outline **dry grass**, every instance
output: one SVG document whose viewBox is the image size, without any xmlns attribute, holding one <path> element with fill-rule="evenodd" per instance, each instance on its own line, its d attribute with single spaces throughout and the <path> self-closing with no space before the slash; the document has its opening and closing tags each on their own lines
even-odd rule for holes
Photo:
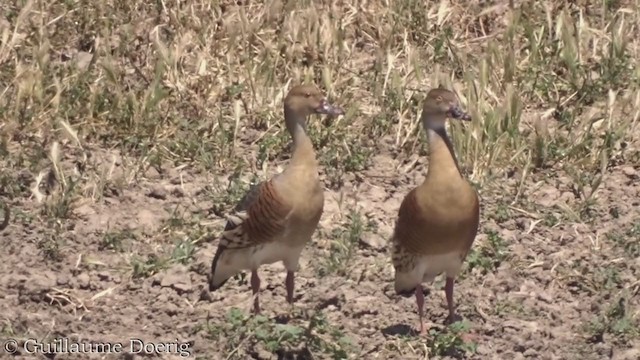
<svg viewBox="0 0 640 360">
<path fill-rule="evenodd" d="M 79 208 L 101 203 L 108 210 L 111 199 L 155 181 L 179 173 L 177 186 L 196 180 L 206 184 L 198 194 L 182 193 L 181 205 L 169 209 L 170 219 L 149 233 L 99 226 L 99 251 L 119 253 L 122 261 L 112 265 L 137 282 L 178 264 L 191 264 L 208 237 L 221 229 L 223 215 L 253 180 L 272 176 L 287 159 L 290 140 L 282 123 L 281 99 L 292 83 L 312 80 L 348 111 L 345 116 L 331 123 L 314 119 L 310 127 L 323 169 L 326 188 L 340 195 L 332 228 L 324 226 L 317 237 L 328 241 L 317 250 L 326 257 L 317 261 L 315 275 L 349 276 L 362 233 L 377 230 L 368 208 L 354 204 L 356 184 L 371 182 L 380 156 L 391 158 L 396 171 L 377 174 L 387 182 L 403 171 L 419 172 L 415 165 L 427 152 L 417 117 L 419 104 L 429 87 L 442 85 L 456 90 L 474 118 L 472 125 L 451 124 L 451 132 L 461 164 L 484 198 L 482 239 L 477 244 L 467 276 L 476 277 L 469 287 L 504 263 L 522 274 L 542 260 L 560 289 L 587 288 L 593 302 L 607 301 L 614 308 L 622 296 L 630 306 L 638 306 L 638 247 L 638 201 L 629 198 L 625 214 L 615 217 L 617 197 L 626 194 L 622 182 L 613 182 L 623 169 L 640 165 L 640 28 L 635 1 L 516 2 L 513 10 L 505 2 L 449 1 L 215 1 L 7 1 L 0 3 L 0 197 L 14 208 L 11 229 L 37 229 L 38 259 L 49 264 L 63 263 L 76 238 L 70 236 Z M 201 324 L 228 357 L 245 356 L 249 344 L 263 343 L 268 353 L 306 343 L 305 353 L 316 358 L 351 358 L 365 351 L 339 345 L 349 330 L 316 314 L 300 326 L 269 324 L 267 319 L 246 320 L 241 313 L 229 313 L 230 326 Z M 490 226 L 501 227 L 519 214 L 531 220 L 516 232 L 528 235 L 546 229 L 531 242 L 549 241 L 554 229 L 588 226 L 592 238 L 589 258 L 561 258 L 542 250 L 532 255 L 518 252 Z M 476 351 L 465 347 L 454 329 L 428 339 L 395 339 L 375 348 L 382 357 L 408 357 Z M 618 347 L 627 349 L 640 328 L 638 309 L 624 312 L 602 309 L 584 326 L 586 337 L 612 334 Z M 507 319 L 518 311 L 511 302 L 487 315 Z M 550 206 L 543 189 L 573 194 Z M 375 254 L 380 271 L 386 268 L 387 254 Z M 99 259 L 82 259 L 83 266 L 101 268 Z M 222 341 L 224 332 L 238 336 L 235 342 Z M 610 213 L 616 224 L 603 220 L 602 213 Z M 197 202 L 204 196 L 210 209 Z M 382 288 L 388 280 L 376 278 Z"/>
</svg>

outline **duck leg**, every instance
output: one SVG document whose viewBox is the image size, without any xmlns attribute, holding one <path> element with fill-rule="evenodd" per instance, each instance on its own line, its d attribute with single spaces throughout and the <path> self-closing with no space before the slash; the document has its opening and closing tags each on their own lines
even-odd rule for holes
<svg viewBox="0 0 640 360">
<path fill-rule="evenodd" d="M 447 303 L 449 314 L 448 318 L 448 322 L 451 323 L 455 322 L 455 311 L 453 299 L 454 282 L 454 278 L 452 277 L 447 277 L 446 280 L 445 288 L 445 292 Z"/>
<path fill-rule="evenodd" d="M 423 312 L 424 302 L 424 297 L 423 290 L 421 285 L 417 285 L 415 291 L 415 295 L 418 309 L 419 321 L 419 332 L 420 334 L 424 334 Z"/>
<path fill-rule="evenodd" d="M 294 272 L 292 271 L 287 271 L 286 279 L 285 283 L 287 292 L 287 301 L 289 304 L 293 304 L 294 300 Z"/>
<path fill-rule="evenodd" d="M 251 281 L 251 286 L 254 299 L 254 313 L 259 315 L 260 311 L 259 301 L 260 279 L 257 270 L 252 270 Z"/>
</svg>

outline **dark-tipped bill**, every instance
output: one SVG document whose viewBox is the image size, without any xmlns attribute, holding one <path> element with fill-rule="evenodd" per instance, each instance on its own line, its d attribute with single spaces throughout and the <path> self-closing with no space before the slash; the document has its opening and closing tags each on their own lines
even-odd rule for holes
<svg viewBox="0 0 640 360">
<path fill-rule="evenodd" d="M 471 119 L 470 115 L 462 110 L 459 106 L 455 105 L 454 105 L 449 109 L 449 114 L 452 118 L 466 121 L 470 121 Z"/>
<path fill-rule="evenodd" d="M 344 110 L 341 108 L 328 103 L 326 99 L 323 99 L 319 107 L 316 108 L 316 112 L 322 114 L 331 115 L 333 116 L 344 115 Z"/>
</svg>

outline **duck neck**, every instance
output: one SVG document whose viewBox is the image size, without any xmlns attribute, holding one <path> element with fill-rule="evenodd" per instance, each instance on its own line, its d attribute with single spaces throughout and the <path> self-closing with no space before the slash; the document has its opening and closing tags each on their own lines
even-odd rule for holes
<svg viewBox="0 0 640 360">
<path fill-rule="evenodd" d="M 443 176 L 449 179 L 453 177 L 462 177 L 457 159 L 455 155 L 454 149 L 445 129 L 445 118 L 440 119 L 424 119 L 423 124 L 427 132 L 428 137 L 430 160 L 429 158 L 428 174 L 430 177 L 435 176 Z"/>
<path fill-rule="evenodd" d="M 315 154 L 311 140 L 307 134 L 306 123 L 306 116 L 301 115 L 289 109 L 285 109 L 285 120 L 287 128 L 292 137 L 293 143 L 292 157 L 289 166 L 290 168 L 307 167 L 315 167 L 317 164 Z"/>
</svg>

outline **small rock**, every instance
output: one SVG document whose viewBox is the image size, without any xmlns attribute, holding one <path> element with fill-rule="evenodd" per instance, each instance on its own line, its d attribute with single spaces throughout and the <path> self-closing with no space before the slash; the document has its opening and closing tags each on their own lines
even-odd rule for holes
<svg viewBox="0 0 640 360">
<path fill-rule="evenodd" d="M 625 175 L 631 179 L 634 179 L 638 177 L 637 172 L 632 166 L 626 166 L 622 168 L 622 171 Z"/>
<path fill-rule="evenodd" d="M 365 245 L 375 250 L 382 250 L 386 248 L 387 242 L 384 238 L 377 234 L 371 233 L 372 232 L 367 232 L 363 234 L 363 235 L 360 239 L 361 242 Z"/>
<path fill-rule="evenodd" d="M 264 345 L 261 344 L 256 346 L 255 353 L 255 358 L 261 360 L 269 360 L 277 358 L 274 354 L 264 348 Z"/>
<path fill-rule="evenodd" d="M 79 288 L 84 289 L 86 289 L 90 287 L 90 276 L 86 273 L 80 273 L 76 278 Z"/>
<path fill-rule="evenodd" d="M 558 198 L 558 189 L 553 186 L 547 185 L 542 187 L 538 191 L 538 196 L 537 203 L 544 207 L 549 207 L 553 206 L 556 202 Z"/>
<path fill-rule="evenodd" d="M 211 292 L 206 289 L 202 289 L 200 293 L 200 295 L 199 300 L 203 301 L 207 301 L 211 302 L 212 300 Z"/>
<path fill-rule="evenodd" d="M 177 315 L 178 311 L 178 307 L 174 304 L 172 303 L 170 303 L 165 305 L 165 310 L 166 314 L 170 316 L 174 316 Z"/>
<path fill-rule="evenodd" d="M 487 346 L 483 344 L 479 344 L 476 349 L 476 353 L 479 355 L 489 355 L 491 352 L 490 348 Z"/>
<path fill-rule="evenodd" d="M 181 292 L 187 292 L 192 289 L 192 285 L 191 280 L 186 268 L 183 266 L 175 266 L 175 267 L 168 269 L 160 282 L 160 286 L 165 287 L 171 287 Z"/>
<path fill-rule="evenodd" d="M 576 198 L 576 195 L 572 192 L 571 192 L 565 191 L 567 192 L 563 192 L 558 200 L 561 203 L 569 204 L 570 203 Z"/>
<path fill-rule="evenodd" d="M 147 179 L 154 180 L 160 179 L 162 176 L 155 167 L 149 167 L 145 174 L 145 176 Z"/>
<path fill-rule="evenodd" d="M 522 232 L 520 231 L 516 231 L 512 230 L 509 228 L 504 228 L 499 231 L 500 235 L 504 240 L 509 241 L 518 241 L 518 237 L 517 236 Z M 516 222 L 515 226 L 519 227 L 520 226 Z"/>
<path fill-rule="evenodd" d="M 78 207 L 73 210 L 75 214 L 81 217 L 85 218 L 96 214 L 96 212 L 93 208 L 93 207 L 88 204 L 85 204 Z"/>
<path fill-rule="evenodd" d="M 108 272 L 104 271 L 102 271 L 97 274 L 98 278 L 102 281 L 109 281 L 111 280 L 111 276 Z"/>
<path fill-rule="evenodd" d="M 191 290 L 192 288 L 191 282 L 189 278 L 187 278 L 186 281 L 175 283 L 172 287 L 177 290 L 181 292 L 187 292 Z"/>
<path fill-rule="evenodd" d="M 536 350 L 530 348 L 526 350 L 525 350 L 523 354 L 526 357 L 537 357 L 538 354 Z"/>
<path fill-rule="evenodd" d="M 537 298 L 540 300 L 545 302 L 549 304 L 553 303 L 553 298 L 547 294 L 543 292 L 539 292 L 541 293 L 537 293 Z"/>
<path fill-rule="evenodd" d="M 145 229 L 150 230 L 156 229 L 159 225 L 159 220 L 157 216 L 151 211 L 147 209 L 141 209 L 137 215 L 138 224 L 141 228 Z"/>
<path fill-rule="evenodd" d="M 57 279 L 56 282 L 58 286 L 66 286 L 69 282 L 69 277 L 65 274 L 60 274 Z"/>
<path fill-rule="evenodd" d="M 180 187 L 175 187 L 171 190 L 171 194 L 176 197 L 180 198 L 185 196 L 185 194 L 184 190 Z"/>
<path fill-rule="evenodd" d="M 634 349 L 630 349 L 625 351 L 621 353 L 614 354 L 614 359 L 621 360 L 633 360 L 640 359 L 640 351 L 639 347 Z"/>
<path fill-rule="evenodd" d="M 5 29 L 10 29 L 11 27 L 11 23 L 4 18 L 0 18 L 0 29 L 4 30 Z"/>
<path fill-rule="evenodd" d="M 378 308 L 373 305 L 377 301 L 376 297 L 372 296 L 361 296 L 354 299 L 348 306 L 353 314 L 361 315 L 368 314 L 374 315 L 378 314 Z"/>
<path fill-rule="evenodd" d="M 141 289 L 141 285 L 137 283 L 130 282 L 127 286 L 127 288 L 126 289 L 130 291 L 137 291 Z"/>
<path fill-rule="evenodd" d="M 156 199 L 165 200 L 167 197 L 167 191 L 164 187 L 160 186 L 156 186 L 147 194 L 148 196 Z"/>
<path fill-rule="evenodd" d="M 191 264 L 190 269 L 191 272 L 194 272 L 203 276 L 207 276 L 209 274 L 210 270 L 210 265 L 205 262 L 207 260 L 196 262 Z"/>
<path fill-rule="evenodd" d="M 168 302 L 169 298 L 167 294 L 165 293 L 161 293 L 161 294 L 157 296 L 156 301 L 160 303 Z"/>
<path fill-rule="evenodd" d="M 92 60 L 94 55 L 90 53 L 81 51 L 79 51 L 76 55 L 75 61 L 76 67 L 80 70 L 84 70 L 88 69 L 89 65 L 90 64 Z"/>
<path fill-rule="evenodd" d="M 29 286 L 31 289 L 39 291 L 42 290 L 47 290 L 54 286 L 57 281 L 57 277 L 54 273 L 49 271 L 44 271 L 41 276 L 37 276 L 33 275 L 32 278 L 28 280 Z"/>
</svg>

